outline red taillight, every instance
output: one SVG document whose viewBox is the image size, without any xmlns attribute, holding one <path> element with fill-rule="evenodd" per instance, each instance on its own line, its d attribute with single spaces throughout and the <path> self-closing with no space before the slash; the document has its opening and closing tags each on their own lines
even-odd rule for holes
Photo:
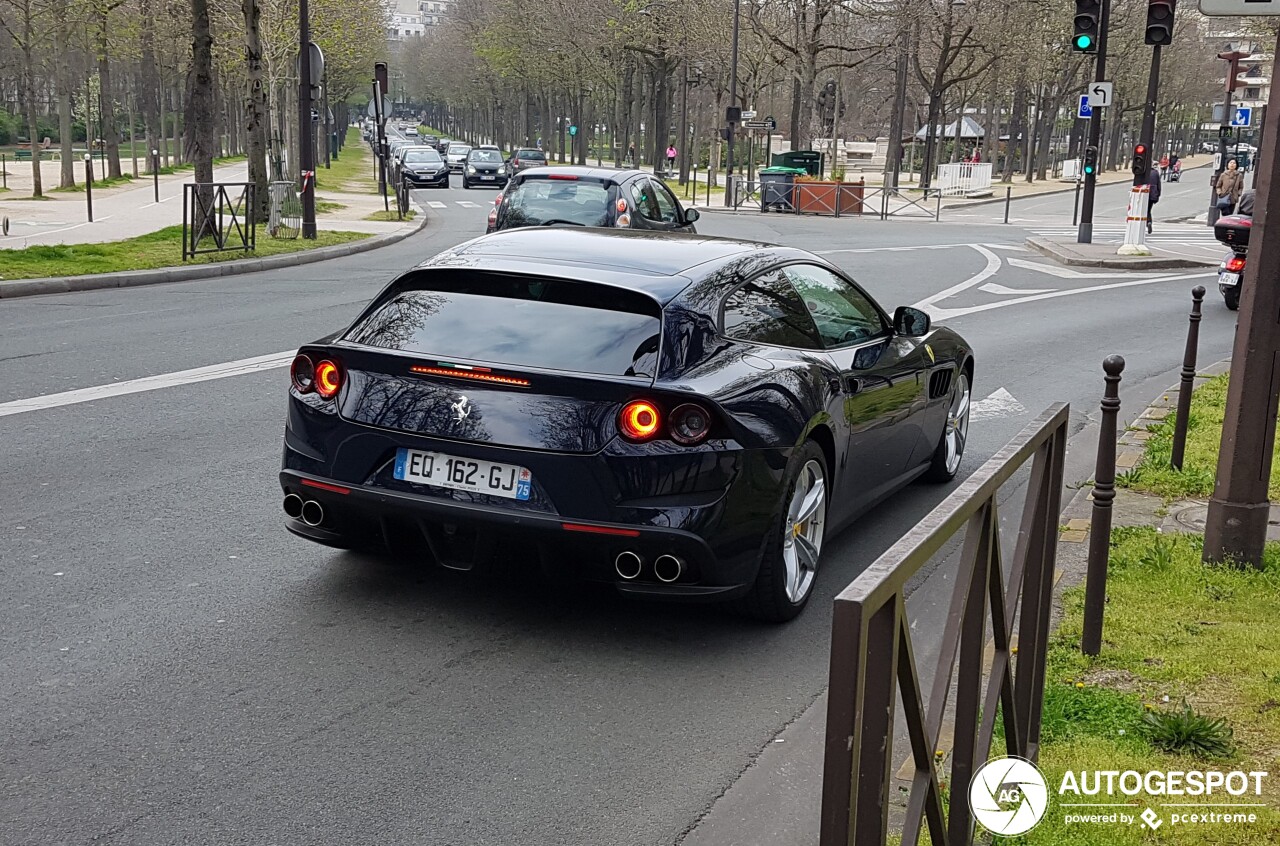
<svg viewBox="0 0 1280 846">
<path fill-rule="evenodd" d="M 562 523 L 562 530 L 569 531 L 593 534 L 613 535 L 628 537 L 640 537 L 639 530 L 626 529 L 586 524 Z"/>
<path fill-rule="evenodd" d="M 310 392 L 314 386 L 314 366 L 310 357 L 304 354 L 298 354 L 291 365 L 291 379 L 294 386 L 300 393 Z"/>
<path fill-rule="evenodd" d="M 679 444 L 688 446 L 700 443 L 708 438 L 711 428 L 711 416 L 702 406 L 690 402 L 679 406 L 671 412 L 668 425 L 671 438 Z"/>
<path fill-rule="evenodd" d="M 1240 256 L 1234 256 L 1226 262 L 1225 269 L 1229 272 L 1241 272 L 1245 267 L 1246 262 L 1244 258 Z"/>
<path fill-rule="evenodd" d="M 580 178 L 576 175 L 568 174 L 551 174 L 546 178 L 553 180 L 561 180 L 576 181 Z"/>
<path fill-rule="evenodd" d="M 627 212 L 628 208 L 627 201 L 623 198 L 618 198 L 615 205 L 616 211 L 620 214 Z"/>
<path fill-rule="evenodd" d="M 320 396 L 326 399 L 331 399 L 337 394 L 341 387 L 342 379 L 341 369 L 335 362 L 328 360 L 321 360 L 315 367 L 314 383 L 315 389 Z"/>
<path fill-rule="evenodd" d="M 660 413 L 656 405 L 646 400 L 636 400 L 626 404 L 621 411 L 619 423 L 622 434 L 628 439 L 634 441 L 645 441 L 654 437 L 658 432 L 661 424 Z"/>
</svg>

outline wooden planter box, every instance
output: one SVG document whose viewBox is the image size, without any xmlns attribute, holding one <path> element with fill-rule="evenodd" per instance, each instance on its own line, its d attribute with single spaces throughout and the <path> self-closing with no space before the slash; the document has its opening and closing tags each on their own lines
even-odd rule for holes
<svg viewBox="0 0 1280 846">
<path fill-rule="evenodd" d="M 840 183 L 838 193 L 838 208 L 839 214 L 863 214 L 864 208 L 865 181 L 857 183 Z"/>
<path fill-rule="evenodd" d="M 840 183 L 832 182 L 797 182 L 794 187 L 793 202 L 797 212 L 803 213 L 836 215 Z"/>
</svg>

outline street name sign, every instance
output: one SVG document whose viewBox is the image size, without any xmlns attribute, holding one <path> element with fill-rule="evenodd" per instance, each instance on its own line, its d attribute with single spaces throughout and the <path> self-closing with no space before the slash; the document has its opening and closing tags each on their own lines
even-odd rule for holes
<svg viewBox="0 0 1280 846">
<path fill-rule="evenodd" d="M 744 110 L 741 114 L 742 120 L 750 120 L 756 118 L 757 114 L 756 110 Z"/>
<path fill-rule="evenodd" d="M 742 122 L 745 129 L 764 130 L 772 131 L 776 129 L 776 121 L 771 118 L 763 120 L 750 120 Z"/>
<path fill-rule="evenodd" d="M 1206 16 L 1257 16 L 1280 15 L 1280 0 L 1199 0 L 1199 11 Z"/>
<path fill-rule="evenodd" d="M 1089 95 L 1085 94 L 1086 95 L 1079 95 L 1079 101 L 1077 115 L 1080 118 L 1092 118 L 1092 109 L 1090 103 Z"/>
<path fill-rule="evenodd" d="M 1113 101 L 1113 83 L 1109 81 L 1090 83 L 1088 89 L 1088 104 L 1090 109 L 1111 106 Z"/>
<path fill-rule="evenodd" d="M 1231 123 L 1231 127 L 1247 127 L 1251 126 L 1251 119 L 1252 107 L 1242 107 L 1236 107 L 1235 113 L 1232 118 Z"/>
</svg>

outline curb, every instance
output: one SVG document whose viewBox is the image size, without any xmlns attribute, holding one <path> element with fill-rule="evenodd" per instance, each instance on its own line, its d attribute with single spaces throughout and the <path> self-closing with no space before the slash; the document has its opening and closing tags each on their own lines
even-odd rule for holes
<svg viewBox="0 0 1280 846">
<path fill-rule="evenodd" d="M 1216 260 L 1202 260 L 1189 258 L 1166 256 L 1094 258 L 1077 252 L 1065 246 L 1042 238 L 1030 237 L 1025 240 L 1025 245 L 1033 250 L 1066 266 L 1092 267 L 1129 270 L 1191 268 L 1215 267 L 1220 263 Z"/>
<path fill-rule="evenodd" d="M 414 227 L 337 245 L 272 256 L 190 266 L 178 266 L 145 270 L 8 281 L 0 281 L 0 300 L 23 297 L 189 281 L 298 266 L 356 254 L 391 245 L 418 233 L 427 225 L 427 214 L 422 210 L 420 223 Z"/>
</svg>

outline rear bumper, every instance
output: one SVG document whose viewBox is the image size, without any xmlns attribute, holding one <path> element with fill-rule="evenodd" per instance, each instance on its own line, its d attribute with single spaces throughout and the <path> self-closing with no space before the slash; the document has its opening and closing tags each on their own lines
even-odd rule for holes
<svg viewBox="0 0 1280 846">
<path fill-rule="evenodd" d="M 295 535 L 323 545 L 342 548 L 365 544 L 420 548 L 442 564 L 459 569 L 484 568 L 493 557 L 505 554 L 532 561 L 582 579 L 613 583 L 621 591 L 630 595 L 680 600 L 726 600 L 746 592 L 754 579 L 758 560 L 754 554 L 726 561 L 704 537 L 690 531 L 630 523 L 584 522 L 552 514 L 516 512 L 492 506 L 437 499 L 433 497 L 339 482 L 286 468 L 279 474 L 282 490 L 322 504 L 326 519 L 317 527 L 286 515 L 286 528 Z M 675 583 L 662 583 L 654 575 L 653 562 L 662 554 L 675 555 L 685 563 L 685 574 Z M 623 551 L 636 552 L 644 562 L 639 578 L 624 580 L 616 572 L 614 560 Z"/>
</svg>

